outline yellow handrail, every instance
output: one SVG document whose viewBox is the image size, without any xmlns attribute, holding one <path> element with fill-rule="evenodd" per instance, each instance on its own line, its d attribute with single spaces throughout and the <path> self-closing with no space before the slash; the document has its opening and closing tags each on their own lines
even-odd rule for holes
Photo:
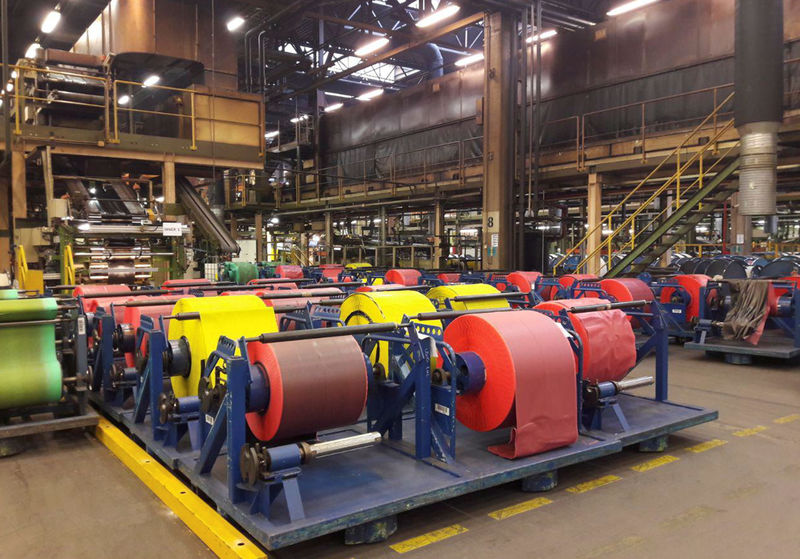
<svg viewBox="0 0 800 559">
<path fill-rule="evenodd" d="M 66 245 L 64 248 L 64 256 L 62 280 L 65 285 L 73 285 L 76 281 L 76 273 L 72 245 Z"/>
<path fill-rule="evenodd" d="M 732 91 L 722 102 L 715 106 L 714 110 L 683 139 L 662 161 L 657 164 L 647 176 L 643 179 L 596 225 L 592 228 L 570 249 L 564 255 L 554 266 L 555 271 L 591 237 L 607 223 L 610 229 L 612 217 L 617 214 L 632 196 L 641 188 L 671 159 L 679 154 L 680 150 L 684 148 L 689 139 L 701 132 L 711 119 L 715 119 L 720 110 L 733 98 L 734 94 Z M 670 177 L 669 185 L 674 181 L 678 172 L 687 168 L 693 163 L 698 153 L 707 151 L 709 146 L 714 144 L 717 139 L 722 136 L 723 131 L 727 131 L 732 125 L 731 121 L 727 126 L 715 134 L 714 139 L 708 142 L 681 169 Z M 597 253 L 596 249 L 588 258 L 592 257 Z M 579 266 L 583 265 L 587 261 L 586 257 Z M 602 242 L 597 248 L 600 248 L 606 243 Z"/>
</svg>

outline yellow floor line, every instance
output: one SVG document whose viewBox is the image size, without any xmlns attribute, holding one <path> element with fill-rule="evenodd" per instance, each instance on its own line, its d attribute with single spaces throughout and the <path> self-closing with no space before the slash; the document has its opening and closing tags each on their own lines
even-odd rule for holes
<svg viewBox="0 0 800 559">
<path fill-rule="evenodd" d="M 424 534 L 420 536 L 403 541 L 396 544 L 390 545 L 390 548 L 399 553 L 406 553 L 442 540 L 450 538 L 457 535 L 469 531 L 458 523 L 450 526 Z"/>
<path fill-rule="evenodd" d="M 800 419 L 800 414 L 790 414 L 792 415 L 783 416 L 772 421 L 775 423 L 780 424 L 784 424 L 792 422 Z"/>
<path fill-rule="evenodd" d="M 719 439 L 714 439 L 686 448 L 687 451 L 695 453 L 699 453 L 727 444 L 728 441 Z"/>
<path fill-rule="evenodd" d="M 742 437 L 746 437 L 765 431 L 767 427 L 760 425 L 752 428 L 744 429 L 733 432 L 734 436 Z"/>
<path fill-rule="evenodd" d="M 671 455 L 664 455 L 659 457 L 637 465 L 630 468 L 633 470 L 639 472 L 645 472 L 659 467 L 679 460 L 679 458 L 675 456 Z"/>
<path fill-rule="evenodd" d="M 567 492 L 578 494 L 584 493 L 620 480 L 623 478 L 615 475 L 608 475 L 606 476 L 582 483 L 566 489 Z"/>
<path fill-rule="evenodd" d="M 108 421 L 101 418 L 95 433 L 97 438 L 159 497 L 217 556 L 226 559 L 266 559 L 267 555 L 184 484 L 128 437 Z"/>
<path fill-rule="evenodd" d="M 489 517 L 498 520 L 502 520 L 524 512 L 530 511 L 552 503 L 553 501 L 547 498 L 539 497 L 530 500 L 494 511 L 488 514 Z"/>
</svg>

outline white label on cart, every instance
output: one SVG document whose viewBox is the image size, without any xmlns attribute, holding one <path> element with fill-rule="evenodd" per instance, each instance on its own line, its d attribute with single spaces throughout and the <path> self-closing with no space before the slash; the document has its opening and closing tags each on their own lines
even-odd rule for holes
<svg viewBox="0 0 800 559">
<path fill-rule="evenodd" d="M 672 309 L 672 313 L 675 314 L 681 314 L 682 312 L 682 310 L 680 309 Z"/>
<path fill-rule="evenodd" d="M 215 420 L 214 416 L 207 414 L 206 413 L 205 418 L 206 423 L 212 426 L 214 425 L 214 420 Z"/>
<path fill-rule="evenodd" d="M 86 333 L 86 325 L 85 321 L 82 317 L 78 319 L 77 324 L 77 329 L 78 335 L 85 335 Z"/>
<path fill-rule="evenodd" d="M 450 408 L 447 407 L 438 403 L 434 403 L 434 411 L 441 414 L 448 416 L 450 415 Z"/>
</svg>

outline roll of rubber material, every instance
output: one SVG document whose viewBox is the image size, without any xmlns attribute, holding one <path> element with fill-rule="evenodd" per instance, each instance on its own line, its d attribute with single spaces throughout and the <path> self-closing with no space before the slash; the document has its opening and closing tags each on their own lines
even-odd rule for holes
<svg viewBox="0 0 800 559">
<path fill-rule="evenodd" d="M 375 284 L 371 285 L 366 285 L 356 288 L 356 292 L 362 293 L 367 292 L 381 292 L 404 291 L 410 291 L 407 286 L 400 285 L 394 284 Z"/>
<path fill-rule="evenodd" d="M 340 274 L 344 271 L 344 267 L 340 266 L 322 266 L 321 270 L 323 278 L 329 279 L 334 281 L 338 280 Z"/>
<path fill-rule="evenodd" d="M 533 271 L 516 271 L 509 274 L 506 279 L 512 285 L 516 286 L 521 293 L 528 293 L 535 291 L 537 279 L 543 275 L 539 272 Z"/>
<path fill-rule="evenodd" d="M 800 276 L 789 276 L 778 279 L 778 281 L 785 282 L 790 282 L 795 284 L 795 289 L 800 289 Z M 779 287 L 774 287 L 775 297 L 780 297 L 787 294 L 789 292 L 789 288 Z"/>
<path fill-rule="evenodd" d="M 354 269 L 372 268 L 373 266 L 369 263 L 364 262 L 361 262 L 357 263 L 351 263 L 346 265 L 345 268 L 353 270 Z"/>
<path fill-rule="evenodd" d="M 202 278 L 198 278 L 194 279 L 190 278 L 184 279 L 173 279 L 165 281 L 162 285 L 162 289 L 171 290 L 182 290 L 186 285 L 193 287 L 197 286 L 212 285 L 212 281 Z"/>
<path fill-rule="evenodd" d="M 269 402 L 265 410 L 248 413 L 246 417 L 250 429 L 257 438 L 263 441 L 285 441 L 305 435 L 312 435 L 318 431 L 350 425 L 357 422 L 366 404 L 368 381 L 366 364 L 358 342 L 351 336 L 333 338 L 283 342 L 270 344 L 252 343 L 248 344 L 248 355 L 251 362 L 256 365 L 260 373 L 268 377 L 270 393 Z"/>
<path fill-rule="evenodd" d="M 275 267 L 275 272 L 278 277 L 286 279 L 302 279 L 304 276 L 302 267 L 297 265 L 279 265 Z"/>
<path fill-rule="evenodd" d="M 178 340 L 185 336 L 191 352 L 191 364 L 188 377 L 178 376 L 171 378 L 172 387 L 176 397 L 197 395 L 198 385 L 206 359 L 217 346 L 221 335 L 235 340 L 243 336 L 252 337 L 264 333 L 277 332 L 278 328 L 273 310 L 265 305 L 260 298 L 252 295 L 236 296 L 189 298 L 181 299 L 173 308 L 173 314 L 197 312 L 201 319 L 180 321 L 170 320 L 168 338 L 172 340 Z"/>
<path fill-rule="evenodd" d="M 258 296 L 266 294 L 269 290 L 261 288 L 261 286 L 257 286 L 260 288 L 249 290 L 225 291 L 221 292 L 219 296 L 224 296 L 247 295 L 254 295 Z"/>
<path fill-rule="evenodd" d="M 566 289 L 568 289 L 574 285 L 576 281 L 598 281 L 599 279 L 596 275 L 590 274 L 569 274 L 559 277 L 559 283 Z"/>
<path fill-rule="evenodd" d="M 506 458 L 523 457 L 572 444 L 577 440 L 577 413 L 576 372 L 574 356 L 564 332 L 555 322 L 540 313 L 521 311 L 460 316 L 450 323 L 445 331 L 444 339 L 457 352 L 474 352 L 481 358 L 485 367 L 486 383 L 478 393 L 458 395 L 456 409 L 457 419 L 468 428 L 478 431 L 489 431 L 503 427 L 513 427 L 509 443 L 490 447 L 489 451 Z"/>
<path fill-rule="evenodd" d="M 675 276 L 673 279 L 687 291 L 691 299 L 687 307 L 686 314 L 687 322 L 699 317 L 700 301 L 700 290 L 706 286 L 710 278 L 703 274 L 684 274 Z M 672 297 L 675 292 L 674 288 L 668 287 L 661 290 L 660 302 L 665 303 L 671 302 Z M 708 299 L 712 299 L 715 293 L 708 293 Z"/>
<path fill-rule="evenodd" d="M 449 284 L 458 283 L 462 275 L 458 273 L 440 273 L 437 275 L 437 279 L 445 284 Z"/>
<path fill-rule="evenodd" d="M 601 288 L 618 302 L 626 302 L 644 300 L 650 302 L 654 301 L 654 295 L 648 284 L 637 278 L 621 278 L 617 279 L 605 279 L 600 282 Z M 628 316 L 629 320 L 634 328 L 638 327 L 639 323 L 635 318 Z M 643 306 L 641 310 L 645 312 L 650 312 L 650 306 Z"/>
<path fill-rule="evenodd" d="M 389 269 L 385 275 L 385 283 L 409 286 L 415 286 L 419 285 L 419 280 L 421 276 L 421 272 L 414 269 Z"/>
<path fill-rule="evenodd" d="M 506 299 L 499 298 L 483 300 L 463 301 L 453 301 L 453 298 L 464 295 L 487 295 L 498 294 L 501 292 L 491 285 L 483 284 L 461 284 L 455 285 L 439 286 L 431 289 L 426 295 L 434 304 L 439 310 L 446 310 L 447 306 L 446 302 L 449 298 L 452 310 L 464 311 L 467 310 L 490 309 L 509 308 L 510 306 Z"/>
<path fill-rule="evenodd" d="M 340 319 L 347 325 L 358 325 L 391 322 L 401 323 L 404 315 L 410 316 L 425 312 L 436 312 L 435 308 L 429 299 L 424 295 L 415 291 L 400 291 L 356 292 L 345 299 L 340 309 Z M 380 363 L 388 372 L 388 342 L 379 342 L 378 346 L 370 357 L 373 363 Z M 413 321 L 419 323 L 442 327 L 441 320 L 430 320 L 428 321 Z"/>
<path fill-rule="evenodd" d="M 256 264 L 248 262 L 225 262 L 224 267 L 225 276 L 229 280 L 241 285 L 246 284 L 250 281 L 259 277 L 258 269 Z"/>
<path fill-rule="evenodd" d="M 506 291 L 509 284 L 506 274 L 491 274 L 488 279 L 488 281 L 492 282 L 496 285 L 497 289 L 502 292 Z"/>
<path fill-rule="evenodd" d="M 19 299 L 19 294 L 17 290 L 13 289 L 0 289 L 0 300 L 14 300 Z"/>
<path fill-rule="evenodd" d="M 298 298 L 263 299 L 264 304 L 269 307 L 280 306 L 286 306 L 305 305 L 309 303 L 316 303 L 334 296 L 342 295 L 342 291 L 337 288 L 322 288 L 311 290 L 297 290 Z M 286 313 L 279 313 L 275 312 L 275 318 L 280 328 L 281 319 Z M 288 330 L 294 330 L 296 326 L 296 322 L 290 322 Z M 279 292 L 282 294 L 291 293 L 289 290 Z"/>
<path fill-rule="evenodd" d="M 0 409 L 56 402 L 62 397 L 62 379 L 61 368 L 56 354 L 55 331 L 55 324 L 25 325 L 0 329 L 0 354 L 5 357 L 0 369 Z M 31 298 L 0 301 L 0 323 L 56 319 L 58 310 L 57 301 L 53 298 Z"/>
<path fill-rule="evenodd" d="M 152 318 L 155 326 L 158 327 L 159 323 L 159 318 L 163 316 L 170 316 L 176 304 L 175 300 L 175 296 L 166 296 L 162 297 L 152 297 L 148 300 L 159 301 L 165 301 L 163 305 L 144 307 L 124 307 L 122 323 L 130 325 L 135 335 L 141 323 L 141 317 L 146 316 Z M 127 367 L 132 367 L 135 365 L 135 352 L 126 352 L 124 355 Z M 131 302 L 137 298 L 130 298 Z M 182 296 L 190 298 L 193 296 Z"/>
<path fill-rule="evenodd" d="M 118 297 L 92 298 L 91 295 L 111 293 L 131 292 L 130 288 L 124 284 L 89 284 L 76 287 L 73 291 L 73 297 L 82 296 L 84 313 L 95 313 L 99 307 L 109 312 L 112 303 L 120 303 L 131 299 L 131 295 L 125 295 Z M 119 323 L 123 320 L 124 312 L 124 308 L 115 308 L 114 315 L 115 322 Z"/>
<path fill-rule="evenodd" d="M 635 335 L 627 315 L 620 309 L 574 314 L 568 314 L 573 326 L 581 341 L 583 349 L 583 378 L 591 382 L 618 381 L 625 377 L 636 364 L 636 344 Z M 534 308 L 558 313 L 563 309 L 599 304 L 607 304 L 608 300 L 587 297 L 578 299 L 566 299 L 541 303 Z"/>
</svg>

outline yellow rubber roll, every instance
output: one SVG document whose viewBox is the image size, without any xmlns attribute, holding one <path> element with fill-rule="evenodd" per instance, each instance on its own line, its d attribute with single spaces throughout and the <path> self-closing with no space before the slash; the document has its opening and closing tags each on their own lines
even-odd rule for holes
<svg viewBox="0 0 800 559">
<path fill-rule="evenodd" d="M 278 328 L 273 309 L 266 306 L 260 298 L 254 295 L 236 295 L 231 296 L 204 297 L 179 299 L 173 310 L 173 314 L 196 312 L 200 314 L 200 319 L 192 320 L 170 320 L 168 336 L 170 340 L 177 340 L 183 337 L 187 339 L 191 353 L 191 369 L 188 377 L 177 376 L 170 379 L 175 397 L 183 397 L 197 394 L 198 384 L 202 374 L 202 366 L 217 346 L 221 335 L 235 340 L 243 336 L 252 337 L 264 333 L 277 332 Z"/>
<path fill-rule="evenodd" d="M 427 298 L 439 305 L 438 310 L 447 310 L 446 300 L 451 299 L 450 303 L 453 311 L 504 308 L 509 308 L 510 306 L 507 300 L 502 298 L 496 298 L 483 300 L 465 301 L 451 301 L 455 297 L 465 295 L 487 295 L 501 293 L 494 287 L 487 284 L 457 284 L 451 285 L 438 286 L 428 291 Z"/>
<path fill-rule="evenodd" d="M 351 295 L 342 303 L 340 310 L 340 319 L 347 325 L 360 325 L 372 323 L 394 322 L 401 323 L 404 315 L 410 316 L 425 312 L 435 312 L 435 308 L 428 298 L 416 291 L 380 291 L 376 292 L 358 292 Z M 377 361 L 388 371 L 388 343 L 380 342 L 377 350 L 378 356 L 374 353 L 370 356 L 373 364 Z M 441 320 L 429 320 L 427 321 L 414 321 L 419 323 L 442 327 Z"/>
</svg>

